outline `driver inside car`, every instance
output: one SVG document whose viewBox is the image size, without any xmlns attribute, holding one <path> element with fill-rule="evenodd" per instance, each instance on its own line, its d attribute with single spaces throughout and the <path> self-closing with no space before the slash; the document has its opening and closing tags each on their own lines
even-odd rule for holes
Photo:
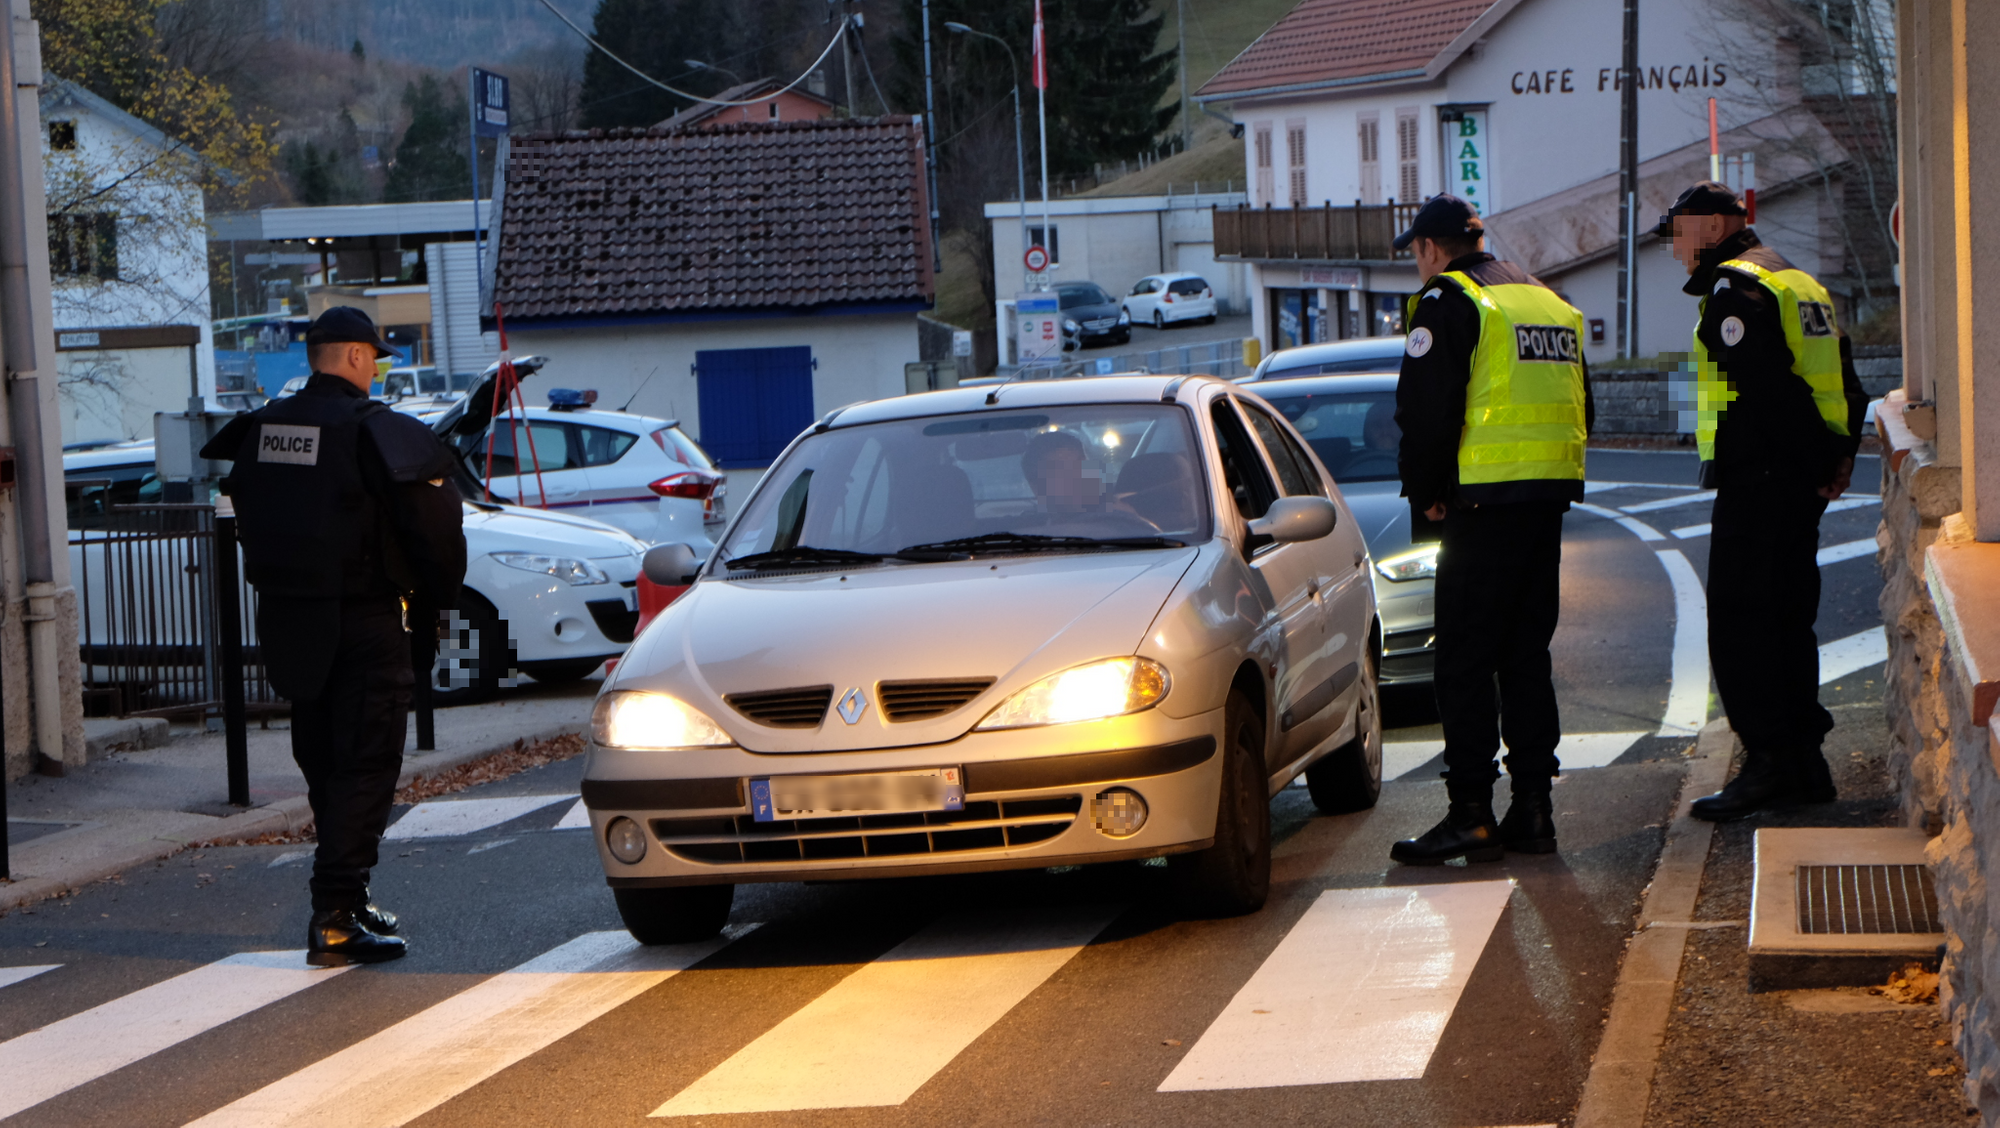
<svg viewBox="0 0 2000 1128">
<path fill-rule="evenodd" d="M 1049 431 L 1036 434 L 1029 442 L 1021 460 L 1022 470 L 1035 494 L 1038 511 L 1052 517 L 1100 513 L 1105 509 L 1102 499 L 1103 473 L 1101 467 L 1089 465 L 1083 440 L 1068 431 Z"/>
</svg>

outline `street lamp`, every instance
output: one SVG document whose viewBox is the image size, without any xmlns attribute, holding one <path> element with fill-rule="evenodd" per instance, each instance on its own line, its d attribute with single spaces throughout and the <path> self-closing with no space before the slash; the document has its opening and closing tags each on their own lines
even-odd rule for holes
<svg viewBox="0 0 2000 1128">
<path fill-rule="evenodd" d="M 684 59 L 683 64 L 693 70 L 708 70 L 727 75 L 739 86 L 743 81 L 740 75 L 731 70 L 695 59 Z"/>
<path fill-rule="evenodd" d="M 1022 254 L 1025 255 L 1029 246 L 1026 221 L 1025 166 L 1022 126 L 1022 113 L 1018 61 L 1010 45 L 1000 37 L 979 31 L 959 22 L 946 21 L 944 27 L 955 34 L 964 34 L 991 40 L 999 44 L 1007 51 L 1014 74 L 1013 98 L 1014 102 L 1017 157 L 1017 201 L 1020 226 L 1020 242 Z M 1048 239 L 1046 218 L 1043 239 Z M 1024 273 L 1023 289 L 1027 289 L 1028 283 Z"/>
</svg>

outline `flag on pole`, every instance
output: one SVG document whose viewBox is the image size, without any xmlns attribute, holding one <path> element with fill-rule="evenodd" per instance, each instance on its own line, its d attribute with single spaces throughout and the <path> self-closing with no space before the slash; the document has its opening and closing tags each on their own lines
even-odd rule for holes
<svg viewBox="0 0 2000 1128">
<path fill-rule="evenodd" d="M 1047 74 L 1045 36 L 1041 0 L 1035 0 L 1032 48 L 1032 83 L 1038 89 L 1045 90 L 1047 86 Z"/>
</svg>

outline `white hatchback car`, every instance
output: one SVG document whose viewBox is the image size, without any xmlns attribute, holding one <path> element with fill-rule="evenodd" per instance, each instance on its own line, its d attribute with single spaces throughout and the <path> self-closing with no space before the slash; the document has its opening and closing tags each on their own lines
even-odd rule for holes
<svg viewBox="0 0 2000 1128">
<path fill-rule="evenodd" d="M 712 935 L 726 921 L 736 883 L 959 873 L 1165 857 L 1189 909 L 1213 914 L 1253 911 L 1265 901 L 1270 869 L 1269 798 L 1303 773 L 1314 802 L 1331 813 L 1372 807 L 1380 791 L 1379 625 L 1363 533 L 1325 469 L 1282 417 L 1230 384 L 1207 377 L 1114 376 L 941 391 L 863 403 L 829 413 L 772 464 L 706 564 L 681 544 L 651 549 L 645 567 L 651 582 L 693 586 L 647 626 L 597 698 L 582 789 L 602 863 L 627 929 L 648 944 Z"/>
<path fill-rule="evenodd" d="M 1149 324 L 1158 330 L 1173 322 L 1192 321 L 1212 322 L 1216 319 L 1217 305 L 1211 285 L 1201 276 L 1187 271 L 1152 275 L 1140 279 L 1121 302 L 1134 324 Z"/>
</svg>

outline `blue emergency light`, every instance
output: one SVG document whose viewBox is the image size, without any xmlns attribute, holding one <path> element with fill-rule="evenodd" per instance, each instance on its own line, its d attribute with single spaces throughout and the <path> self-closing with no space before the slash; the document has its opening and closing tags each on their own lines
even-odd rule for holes
<svg viewBox="0 0 2000 1128">
<path fill-rule="evenodd" d="M 586 407 L 595 403 L 597 399 L 597 393 L 595 389 L 581 390 L 562 388 L 552 388 L 547 392 L 551 410 L 568 411 Z"/>
</svg>

